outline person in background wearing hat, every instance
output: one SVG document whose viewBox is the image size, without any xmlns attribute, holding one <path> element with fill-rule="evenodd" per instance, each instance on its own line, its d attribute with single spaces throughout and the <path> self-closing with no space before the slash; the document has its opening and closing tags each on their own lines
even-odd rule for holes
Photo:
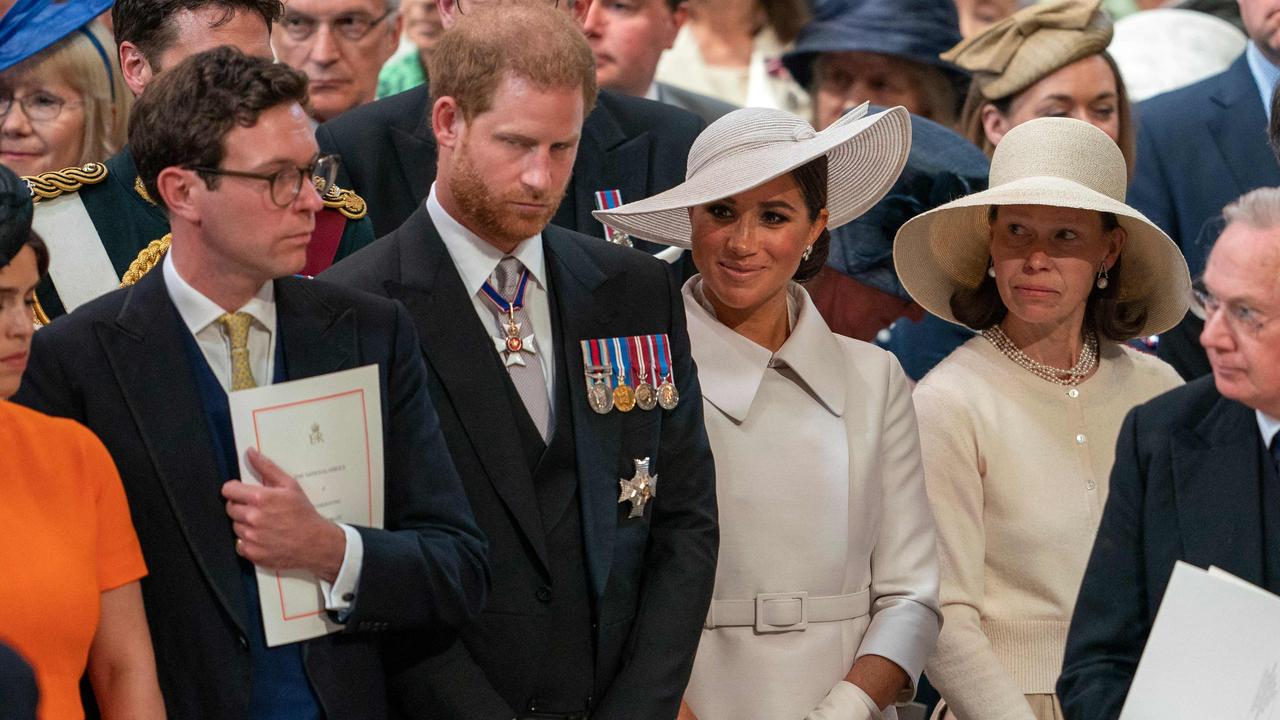
<svg viewBox="0 0 1280 720">
<path fill-rule="evenodd" d="M 1132 112 L 1118 67 L 1106 50 L 1112 36 L 1113 22 L 1099 6 L 1101 0 L 1051 0 L 1026 7 L 976 36 L 968 38 L 941 56 L 972 73 L 972 83 L 959 120 L 959 131 L 990 155 L 1010 129 L 1031 119 L 1052 116 L 1075 118 L 1097 126 L 1118 144 L 1131 171 L 1134 159 L 1134 132 Z"/>
<path fill-rule="evenodd" d="M 1125 160 L 1112 139 L 1092 125 L 1070 118 L 1041 118 L 1014 127 L 994 151 L 988 190 L 940 206 L 907 222 L 898 233 L 893 258 L 903 285 L 929 312 L 982 333 L 949 355 L 920 382 L 914 393 L 927 485 L 937 524 L 944 623 L 937 649 L 925 672 L 944 700 L 934 717 L 991 720 L 1058 720 L 1063 716 L 1054 693 L 1073 604 L 1106 497 L 1115 440 L 1126 411 L 1182 382 L 1170 366 L 1123 343 L 1133 337 L 1161 332 L 1176 323 L 1186 310 L 1191 284 L 1181 252 L 1159 229 L 1123 202 L 1127 178 Z"/>
<path fill-rule="evenodd" d="M 160 263 L 169 246 L 169 219 L 140 181 L 128 146 L 108 159 L 28 177 L 36 204 L 34 225 L 53 251 L 50 272 L 37 289 L 36 321 L 42 324 L 118 287 L 131 284 Z M 134 96 L 139 96 L 158 74 L 194 53 L 227 44 L 255 56 L 272 58 L 269 41 L 271 24 L 282 12 L 280 0 L 118 0 L 112 7 L 122 78 Z M 312 275 L 374 240 L 363 198 L 334 184 L 323 200 L 325 207 L 318 213 L 304 274 Z M 21 22 L 21 7 L 48 5 L 52 0 L 20 0 L 14 10 L 0 19 L 0 38 L 8 32 L 25 33 L 41 26 Z M 85 3 L 64 3 L 57 12 L 81 12 L 88 18 L 110 0 L 95 0 Z"/>
<path fill-rule="evenodd" d="M 40 23 L 41 33 L 0 42 L 0 160 L 20 175 L 29 176 L 84 163 L 116 153 L 124 145 L 130 96 L 108 48 L 113 45 L 110 36 L 90 22 L 93 8 L 107 5 L 110 0 L 98 4 L 24 7 L 26 22 Z"/>
<path fill-rule="evenodd" d="M 0 572 L 6 590 L 0 594 L 0 640 L 13 646 L 32 664 L 39 689 L 39 720 L 77 720 L 84 717 L 79 685 L 86 668 L 104 719 L 161 720 L 165 717 L 139 581 L 147 572 L 118 473 L 103 444 L 86 428 L 69 420 L 53 418 L 9 402 L 20 386 L 34 335 L 29 312 L 35 286 L 48 264 L 48 253 L 41 239 L 30 229 L 32 210 L 28 189 L 10 169 L 0 165 L 0 446 L 4 452 L 0 470 L 0 527 L 4 527 L 5 541 L 0 547 Z M 22 701 L 0 693 L 0 706 Z"/>
<path fill-rule="evenodd" d="M 1058 691 L 1070 720 L 1114 720 L 1119 716 L 1176 562 L 1183 561 L 1205 568 L 1214 566 L 1272 593 L 1280 592 L 1280 393 L 1280 193 L 1280 187 L 1253 189 L 1223 210 L 1227 225 L 1215 243 L 1195 295 L 1206 316 L 1200 338 L 1214 372 L 1131 410 L 1123 423 L 1111 477 L 1111 490 L 1071 624 Z M 1236 696 L 1231 701 L 1248 703 L 1252 698 Z M 1259 699 L 1267 686 L 1260 682 Z"/>
<path fill-rule="evenodd" d="M 901 105 L 913 113 L 947 126 L 954 124 L 967 77 L 961 69 L 939 58 L 939 54 L 961 40 L 953 0 L 911 0 L 897 4 L 872 0 L 825 0 L 797 38 L 794 49 L 784 57 L 784 63 L 798 82 L 811 92 L 815 128 L 827 128 L 845 112 L 866 101 L 887 107 Z"/>
<path fill-rule="evenodd" d="M 804 120 L 775 109 L 737 110 L 709 126 L 693 145 L 686 183 L 649 199 L 597 214 L 609 225 L 652 241 L 689 248 L 699 272 L 682 289 L 694 359 L 698 362 L 707 430 L 717 462 L 717 489 L 722 537 L 714 593 L 685 700 L 685 717 L 712 720 L 755 718 L 865 719 L 897 716 L 892 704 L 908 702 L 938 633 L 937 570 L 933 529 L 921 472 L 915 423 L 907 380 L 893 356 L 868 344 L 832 334 L 801 285 L 824 265 L 830 239 L 827 230 L 850 222 L 876 203 L 892 185 L 907 159 L 911 134 L 907 111 L 899 107 L 870 116 L 863 105 L 818 134 Z"/>
</svg>

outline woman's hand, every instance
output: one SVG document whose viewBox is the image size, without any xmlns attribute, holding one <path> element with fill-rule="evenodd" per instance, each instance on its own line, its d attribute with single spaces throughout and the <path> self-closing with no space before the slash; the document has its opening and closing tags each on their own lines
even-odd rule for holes
<svg viewBox="0 0 1280 720">
<path fill-rule="evenodd" d="M 696 716 L 689 707 L 687 703 L 682 699 L 680 706 L 678 715 L 676 720 L 697 720 Z"/>
<path fill-rule="evenodd" d="M 865 655 L 857 659 L 844 680 L 859 687 L 875 702 L 878 708 L 882 710 L 894 703 L 902 689 L 906 687 L 909 681 L 908 675 L 898 665 L 883 657 L 875 655 Z"/>
<path fill-rule="evenodd" d="M 123 586 L 102 592 L 99 622 L 89 653 L 88 671 L 103 720 L 165 720 L 166 714 L 157 678 L 153 651 L 139 583 L 135 581 Z"/>
</svg>

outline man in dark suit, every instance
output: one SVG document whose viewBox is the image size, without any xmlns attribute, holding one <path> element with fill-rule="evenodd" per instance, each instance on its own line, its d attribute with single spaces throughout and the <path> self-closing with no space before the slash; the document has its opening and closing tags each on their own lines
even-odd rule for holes
<svg viewBox="0 0 1280 720">
<path fill-rule="evenodd" d="M 1255 188 L 1280 185 L 1280 165 L 1268 149 L 1268 105 L 1280 71 L 1280 34 L 1269 19 L 1271 0 L 1239 0 L 1249 42 L 1245 52 L 1225 72 L 1189 86 L 1151 98 L 1136 107 L 1138 145 L 1135 170 L 1129 190 L 1129 202 L 1169 234 L 1182 249 L 1193 278 L 1200 276 L 1211 244 L 1222 228 L 1220 210 L 1234 199 Z M 1211 369 L 1196 340 L 1203 322 L 1190 313 L 1182 324 L 1162 337 L 1158 353 L 1188 379 L 1203 376 Z"/>
<path fill-rule="evenodd" d="M 471 12 L 444 36 L 433 57 L 433 129 L 441 154 L 428 199 L 401 228 L 326 272 L 323 279 L 395 298 L 407 306 L 422 339 L 431 390 L 449 446 L 481 528 L 491 540 L 492 588 L 485 611 L 446 652 L 410 667 L 393 681 L 404 715 L 425 720 L 605 719 L 671 720 L 677 713 L 710 599 L 718 540 L 713 463 L 702 419 L 702 404 L 677 287 L 660 260 L 548 224 L 569 178 L 584 112 L 596 95 L 591 52 L 573 22 L 544 3 Z"/>
<path fill-rule="evenodd" d="M 1066 715 L 1070 720 L 1105 720 L 1118 717 L 1176 561 L 1181 560 L 1203 567 L 1214 565 L 1273 592 L 1280 592 L 1280 441 L 1280 283 L 1280 188 L 1259 188 L 1224 210 L 1227 225 L 1209 257 L 1200 298 L 1207 318 L 1201 339 L 1213 368 L 1213 377 L 1203 377 L 1134 409 L 1126 419 L 1119 438 L 1109 496 L 1068 635 L 1063 672 L 1056 687 Z"/>
<path fill-rule="evenodd" d="M 551 221 L 556 225 L 603 238 L 606 230 L 592 216 L 598 191 L 619 190 L 623 201 L 639 200 L 683 182 L 689 148 L 704 125 L 699 118 L 685 111 L 639 98 L 604 92 L 586 119 L 567 195 Z M 344 160 L 339 180 L 345 187 L 353 187 L 367 200 L 375 234 L 380 237 L 399 227 L 425 200 L 435 175 L 437 148 L 432 130 L 430 90 L 426 85 L 355 109 L 320 126 L 316 136 L 323 151 L 340 155 Z M 561 0 L 557 7 L 573 16 L 581 27 L 593 0 Z M 460 17 L 458 0 L 440 0 L 438 6 L 442 21 L 448 29 Z M 462 0 L 462 14 L 487 4 L 514 3 L 518 0 Z M 652 253 L 666 248 L 646 241 L 634 240 L 635 246 Z M 509 22 L 500 15 L 494 23 Z M 548 0 L 519 0 L 526 2 L 544 2 Z"/>
<path fill-rule="evenodd" d="M 161 685 L 170 717 L 226 720 L 381 719 L 388 713 L 379 632 L 444 635 L 476 615 L 486 588 L 483 540 L 469 510 L 431 402 L 416 334 L 404 309 L 384 299 L 290 276 L 302 267 L 321 198 L 311 181 L 318 151 L 305 112 L 306 76 L 225 46 L 190 58 L 159 78 L 133 109 L 130 139 L 143 183 L 168 210 L 174 238 L 164 264 L 135 285 L 94 300 L 39 333 L 17 401 L 47 413 L 73 418 L 92 429 L 107 446 L 121 474 L 149 572 L 142 585 Z M 331 523 L 318 513 L 295 480 L 260 454 L 247 456 L 262 485 L 244 484 L 226 393 L 262 384 L 309 377 L 370 364 L 378 365 L 384 433 L 386 530 Z M 344 631 L 293 645 L 266 646 L 254 567 L 304 570 L 320 578 L 326 609 Z"/>
</svg>

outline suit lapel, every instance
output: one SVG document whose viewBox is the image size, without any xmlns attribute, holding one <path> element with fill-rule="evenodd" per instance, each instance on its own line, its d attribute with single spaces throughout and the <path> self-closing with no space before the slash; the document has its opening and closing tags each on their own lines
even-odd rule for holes
<svg viewBox="0 0 1280 720">
<path fill-rule="evenodd" d="M 1241 404 L 1221 398 L 1194 429 L 1178 432 L 1171 444 L 1176 503 L 1186 560 L 1201 566 L 1217 565 L 1252 582 L 1261 583 L 1263 578 L 1261 549 L 1263 536 L 1259 506 L 1261 494 L 1258 449 L 1258 429 L 1253 412 Z"/>
<path fill-rule="evenodd" d="M 409 193 L 410 206 L 418 204 L 420 199 L 427 197 L 436 173 L 436 143 L 430 127 L 425 120 L 412 134 L 396 127 L 390 128 L 391 138 L 396 150 L 396 158 Z"/>
<path fill-rule="evenodd" d="M 1280 185 L 1280 165 L 1274 160 L 1268 146 L 1267 131 L 1268 124 L 1256 82 L 1248 65 L 1246 54 L 1242 54 L 1228 70 L 1220 87 L 1210 100 L 1221 110 L 1210 116 L 1209 127 L 1218 148 L 1237 185 L 1237 195 L 1258 187 Z"/>
<path fill-rule="evenodd" d="M 604 103 L 599 103 L 584 123 L 582 142 L 574 168 L 567 200 L 571 197 L 573 207 L 562 206 L 552 223 L 575 229 L 583 233 L 603 237 L 603 227 L 591 214 L 595 209 L 594 193 L 601 190 L 620 189 L 623 202 L 631 202 L 645 198 L 650 194 L 646 181 L 649 175 L 649 158 L 651 139 L 647 132 L 629 138 Z M 636 246 L 653 253 L 648 242 L 636 240 Z"/>
<path fill-rule="evenodd" d="M 614 412 L 602 416 L 591 411 L 587 400 L 580 340 L 610 337 L 616 308 L 613 297 L 622 295 L 615 283 L 626 282 L 622 275 L 609 275 L 554 227 L 548 227 L 543 234 L 551 286 L 559 309 L 562 331 L 559 350 L 564 356 L 574 435 L 586 559 L 594 596 L 598 599 L 603 596 L 612 558 L 617 516 L 618 478 L 611 475 L 620 448 L 622 413 Z"/>
<path fill-rule="evenodd" d="M 358 357 L 356 314 L 350 308 L 342 310 L 329 307 L 306 286 L 308 281 L 295 278 L 284 278 L 276 281 L 277 324 L 284 355 L 287 379 L 295 380 L 352 368 Z"/>
<path fill-rule="evenodd" d="M 492 340 L 475 321 L 475 308 L 427 211 L 421 207 L 396 234 L 400 253 L 399 281 L 388 281 L 386 288 L 389 296 L 405 304 L 417 330 L 427 362 L 436 373 L 489 480 L 530 543 L 545 571 L 549 568 L 543 528 L 529 468 L 525 460 L 507 395 L 500 381 L 504 369 L 499 361 Z"/>
<path fill-rule="evenodd" d="M 245 608 L 239 565 L 233 549 L 234 538 L 220 492 L 222 482 L 207 422 L 188 422 L 190 418 L 204 419 L 205 413 L 192 369 L 185 360 L 183 334 L 188 332 L 166 291 L 162 272 L 148 273 L 130 292 L 114 324 L 98 326 L 98 336 L 153 464 L 159 481 L 198 567 L 223 607 L 243 635 L 245 631 Z M 166 548 L 166 552 L 181 552 L 175 548 Z"/>
</svg>

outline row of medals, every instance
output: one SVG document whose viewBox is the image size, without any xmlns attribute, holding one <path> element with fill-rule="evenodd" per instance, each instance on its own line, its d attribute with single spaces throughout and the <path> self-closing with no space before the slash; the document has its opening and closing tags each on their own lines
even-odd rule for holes
<svg viewBox="0 0 1280 720">
<path fill-rule="evenodd" d="M 622 412 L 628 412 L 638 407 L 642 410 L 648 411 L 660 406 L 665 410 L 674 410 L 679 403 L 679 394 L 675 385 L 669 380 L 664 380 L 655 388 L 642 377 L 639 385 L 634 389 L 624 381 L 611 391 L 605 380 L 613 374 L 607 371 L 588 373 L 592 381 L 588 393 L 588 400 L 592 409 L 599 414 L 606 414 L 615 408 Z"/>
</svg>

